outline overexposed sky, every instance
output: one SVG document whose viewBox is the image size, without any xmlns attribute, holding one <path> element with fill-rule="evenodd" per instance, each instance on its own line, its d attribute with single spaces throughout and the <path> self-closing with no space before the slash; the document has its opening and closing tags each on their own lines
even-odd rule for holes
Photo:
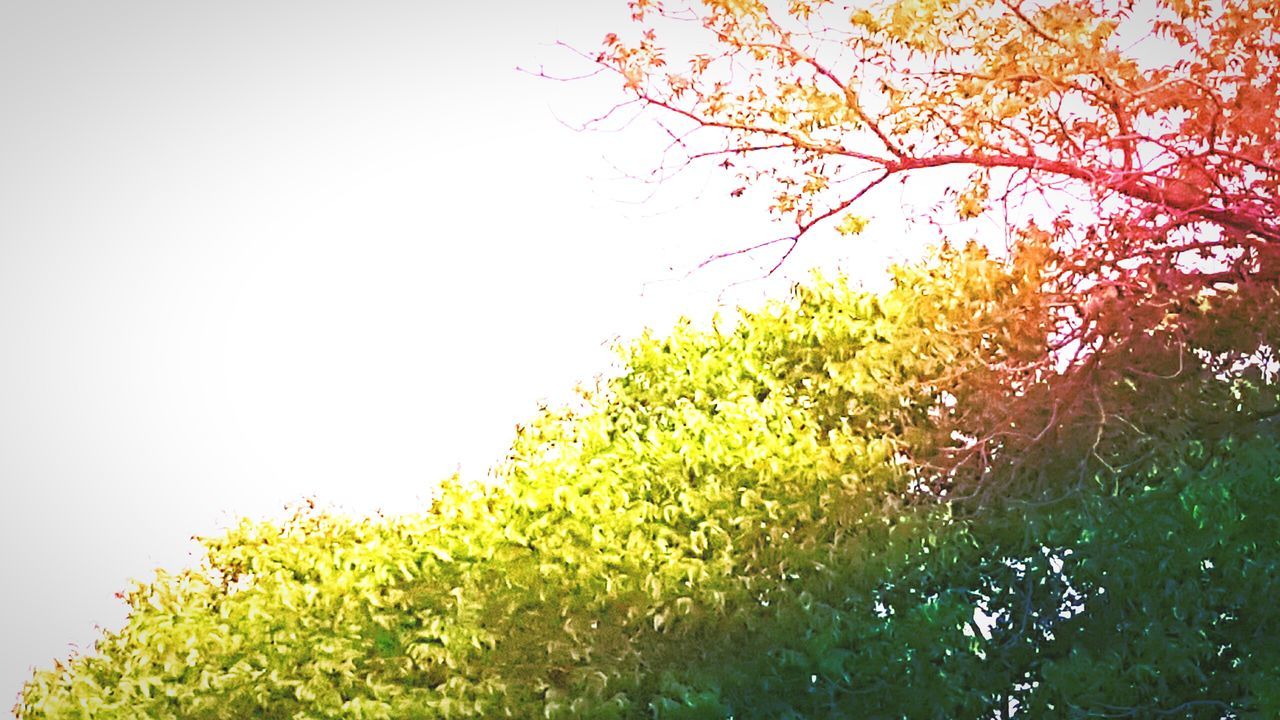
<svg viewBox="0 0 1280 720">
<path fill-rule="evenodd" d="M 727 198 L 733 180 L 706 170 L 689 173 L 640 205 L 649 188 L 617 178 L 617 166 L 639 173 L 654 164 L 658 141 L 640 125 L 622 133 L 575 133 L 556 119 L 583 120 L 622 98 L 612 79 L 559 84 L 516 72 L 517 64 L 571 75 L 590 69 L 552 42 L 560 38 L 590 50 L 606 32 L 626 26 L 624 0 L 552 0 L 548 2 L 333 1 L 7 0 L 0 4 L 0 576 L 0 706 L 7 708 L 32 665 L 46 666 L 124 620 L 124 607 L 112 595 L 155 569 L 192 563 L 190 535 L 211 533 L 240 516 L 268 517 L 306 496 L 357 513 L 415 510 L 433 481 L 456 470 L 477 477 L 502 456 L 514 424 L 609 366 L 608 341 L 686 314 L 706 318 L 718 305 L 780 294 L 811 265 L 844 266 L 857 276 L 874 277 L 886 258 L 910 256 L 921 241 L 907 241 L 894 195 L 881 196 L 867 240 L 815 232 L 780 276 L 722 293 L 733 282 L 754 277 L 750 264 L 730 263 L 684 277 L 697 259 L 779 234 L 760 207 Z"/>
</svg>

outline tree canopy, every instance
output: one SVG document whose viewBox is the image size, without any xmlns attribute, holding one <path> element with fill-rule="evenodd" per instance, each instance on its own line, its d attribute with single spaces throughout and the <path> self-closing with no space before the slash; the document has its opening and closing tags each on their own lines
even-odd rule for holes
<svg viewBox="0 0 1280 720">
<path fill-rule="evenodd" d="M 521 429 L 496 485 L 449 481 L 430 510 L 420 515 L 362 521 L 305 510 L 284 524 L 246 522 L 223 537 L 208 538 L 202 565 L 133 588 L 129 621 L 89 653 L 34 676 L 18 709 L 22 718 L 640 717 L 689 718 L 988 717 L 1013 703 L 1030 715 L 1269 716 L 1278 711 L 1275 582 L 1279 565 L 1280 467 L 1274 426 L 1228 422 L 1242 407 L 1276 407 L 1276 387 L 1248 369 L 1225 373 L 1197 354 L 1183 354 L 1181 373 L 1098 374 L 1075 418 L 1064 407 L 1033 454 L 988 472 L 998 494 L 961 493 L 928 461 L 974 429 L 964 408 L 985 402 L 993 356 L 1015 362 L 1043 341 L 1045 252 L 1031 247 L 1009 260 L 993 260 L 980 248 L 945 249 L 931 264 L 898 269 L 892 289 L 878 296 L 820 279 L 780 301 L 704 330 L 685 324 L 664 337 L 647 335 L 625 346 L 626 371 L 583 395 L 577 408 L 548 409 Z M 1204 303 L 1206 345 L 1242 319 L 1234 296 Z"/>
<path fill-rule="evenodd" d="M 974 243 L 945 244 L 924 262 L 893 268 L 890 289 L 876 294 L 819 274 L 784 300 L 621 344 L 624 369 L 520 427 L 493 483 L 451 478 L 422 514 L 361 520 L 305 508 L 284 522 L 248 521 L 205 543 L 200 565 L 139 584 L 124 595 L 132 611 L 123 629 L 105 632 L 94 650 L 35 673 L 15 710 L 23 720 L 42 718 L 1005 718 L 1009 717 L 1270 718 L 1280 715 L 1280 612 L 1273 596 L 1280 578 L 1279 294 L 1269 253 L 1276 244 L 1276 10 L 1264 2 L 1135 4 L 896 0 L 856 11 L 796 0 L 777 11 L 753 0 L 713 0 L 682 10 L 632 0 L 641 40 L 632 45 L 611 34 L 597 60 L 618 72 L 637 102 L 723 144 L 705 151 L 681 134 L 690 161 L 712 156 L 756 186 L 775 185 L 774 209 L 796 225 L 784 248 L 824 220 L 863 233 L 855 207 L 865 188 L 898 174 L 958 163 L 976 172 L 954 195 L 961 215 L 1007 200 L 1027 209 L 998 256 Z M 713 51 L 694 53 L 678 72 L 650 22 L 665 20 L 708 30 Z M 1148 10 L 1155 37 L 1183 60 L 1122 52 L 1126 25 Z M 1037 208 L 1029 193 L 1064 199 Z"/>
</svg>

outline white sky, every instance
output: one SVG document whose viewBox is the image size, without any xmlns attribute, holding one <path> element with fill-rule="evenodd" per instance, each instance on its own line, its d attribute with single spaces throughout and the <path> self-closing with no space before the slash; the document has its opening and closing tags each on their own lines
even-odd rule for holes
<svg viewBox="0 0 1280 720">
<path fill-rule="evenodd" d="M 6 708 L 33 665 L 46 666 L 123 621 L 124 608 L 112 595 L 156 568 L 192 563 L 190 535 L 211 533 L 239 516 L 267 517 L 307 495 L 357 513 L 415 510 L 433 481 L 454 471 L 476 477 L 500 457 L 516 423 L 609 365 L 608 341 L 686 314 L 706 318 L 717 305 L 779 294 L 815 262 L 875 278 L 887 255 L 913 255 L 891 195 L 872 206 L 871 240 L 815 233 L 779 277 L 720 296 L 729 283 L 754 276 L 750 267 L 728 264 L 684 278 L 699 258 L 776 235 L 761 207 L 726 198 L 733 180 L 702 171 L 670 184 L 646 205 L 619 202 L 648 192 L 633 182 L 613 182 L 615 164 L 638 171 L 651 167 L 658 146 L 647 133 L 575 134 L 554 118 L 586 119 L 621 98 L 613 81 L 558 84 L 515 72 L 517 64 L 571 74 L 588 69 L 551 40 L 593 49 L 605 32 L 626 26 L 624 0 L 476 3 L 433 0 L 347 2 L 8 0 L 0 4 L 0 574 L 0 705 Z"/>
</svg>

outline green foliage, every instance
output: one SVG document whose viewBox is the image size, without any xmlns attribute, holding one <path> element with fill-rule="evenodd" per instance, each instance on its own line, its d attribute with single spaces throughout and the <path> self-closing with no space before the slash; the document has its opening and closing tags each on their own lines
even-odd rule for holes
<svg viewBox="0 0 1280 720">
<path fill-rule="evenodd" d="M 1255 318 L 1275 305 L 1273 298 L 1211 300 L 1183 321 L 1178 344 L 1148 338 L 1093 357 L 1070 372 L 1009 373 L 1044 359 L 1053 303 L 1043 290 L 1050 267 L 1043 247 L 1029 236 L 1017 256 L 997 262 L 975 247 L 943 250 L 930 264 L 894 270 L 894 287 L 879 296 L 820 278 L 781 301 L 704 331 L 683 323 L 663 338 L 649 333 L 623 348 L 626 371 L 583 395 L 577 408 L 547 409 L 520 430 L 494 485 L 447 481 L 434 505 L 421 515 L 359 520 L 306 510 L 281 523 L 245 523 L 209 540 L 202 566 L 135 587 L 126 626 L 101 638 L 95 651 L 34 675 L 17 710 L 21 718 L 713 718 L 988 717 L 1014 699 L 1031 717 L 1276 715 L 1279 656 L 1272 589 L 1280 572 L 1280 459 L 1273 426 L 1255 411 L 1277 406 L 1269 376 L 1223 360 L 1240 342 L 1197 354 L 1183 345 L 1223 326 L 1225 312 L 1246 299 Z M 957 437 L 993 437 L 981 473 L 956 472 Z M 1162 372 L 1176 354 L 1181 372 Z"/>
</svg>

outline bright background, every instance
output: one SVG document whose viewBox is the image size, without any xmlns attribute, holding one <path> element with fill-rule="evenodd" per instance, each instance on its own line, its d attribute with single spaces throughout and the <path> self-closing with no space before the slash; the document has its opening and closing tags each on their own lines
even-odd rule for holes
<svg viewBox="0 0 1280 720">
<path fill-rule="evenodd" d="M 307 496 L 354 513 L 418 509 L 433 482 L 457 470 L 476 478 L 501 458 L 516 423 L 610 367 L 610 340 L 770 295 L 780 295 L 812 265 L 843 266 L 856 278 L 877 278 L 886 258 L 912 256 L 920 246 L 894 218 L 910 208 L 900 188 L 873 201 L 872 240 L 815 232 L 781 273 L 763 282 L 756 264 L 729 262 L 685 276 L 705 256 L 777 236 L 760 204 L 727 198 L 733 181 L 704 167 L 654 189 L 618 176 L 652 169 L 661 139 L 643 122 L 622 133 L 580 133 L 561 125 L 598 115 L 622 97 L 611 77 L 562 84 L 516 72 L 517 65 L 571 76 L 591 69 L 555 39 L 592 51 L 606 32 L 627 27 L 624 0 L 347 2 L 8 0 L 0 4 L 0 573 L 0 707 L 7 707 L 31 669 L 92 645 L 96 626 L 119 627 L 126 613 L 114 594 L 155 569 L 193 563 L 191 535 L 213 533 L 239 516 L 268 517 Z"/>
</svg>

